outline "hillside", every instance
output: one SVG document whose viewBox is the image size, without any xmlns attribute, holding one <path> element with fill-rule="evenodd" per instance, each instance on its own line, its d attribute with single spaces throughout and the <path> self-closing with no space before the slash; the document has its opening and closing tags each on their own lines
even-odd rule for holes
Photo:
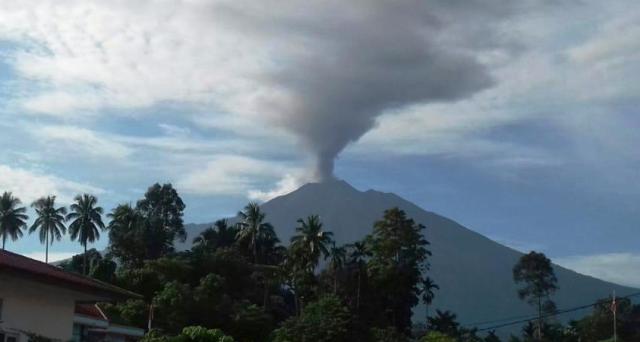
<svg viewBox="0 0 640 342">
<path fill-rule="evenodd" d="M 408 215 L 427 227 L 426 235 L 431 244 L 430 248 L 433 253 L 430 275 L 440 287 L 430 311 L 436 308 L 450 310 L 457 314 L 460 321 L 465 324 L 501 318 L 532 314 L 533 310 L 518 299 L 512 277 L 512 269 L 521 253 L 491 240 L 447 218 L 425 210 L 394 194 L 371 190 L 359 191 L 343 181 L 307 184 L 293 192 L 266 202 L 261 206 L 267 214 L 267 220 L 273 224 L 282 241 L 287 242 L 294 231 L 297 219 L 312 214 L 319 214 L 326 229 L 334 232 L 335 239 L 341 244 L 355 241 L 370 233 L 373 222 L 380 218 L 384 210 L 393 207 L 398 207 L 406 211 Z M 635 290 L 576 273 L 576 272 L 555 265 L 560 289 L 554 297 L 559 309 L 588 303 L 607 296 L 614 290 L 622 296 Z M 209 225 L 188 225 L 189 240 Z M 421 322 L 424 318 L 424 307 L 417 307 L 413 319 Z"/>
</svg>

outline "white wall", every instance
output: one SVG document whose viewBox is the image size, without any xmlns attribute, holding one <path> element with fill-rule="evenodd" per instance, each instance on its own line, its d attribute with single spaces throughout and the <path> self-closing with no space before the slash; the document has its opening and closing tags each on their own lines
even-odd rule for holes
<svg viewBox="0 0 640 342">
<path fill-rule="evenodd" d="M 74 310 L 76 301 L 83 300 L 92 300 L 89 296 L 78 292 L 59 287 L 52 286 L 6 274 L 0 274 L 0 296 L 3 300 L 3 307 L 1 328 L 5 330 L 15 330 L 32 332 L 55 340 L 67 341 L 72 338 L 72 334 Z"/>
</svg>

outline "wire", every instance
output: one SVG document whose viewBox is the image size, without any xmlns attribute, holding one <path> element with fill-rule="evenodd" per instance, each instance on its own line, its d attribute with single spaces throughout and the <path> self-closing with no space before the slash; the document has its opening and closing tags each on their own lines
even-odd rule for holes
<svg viewBox="0 0 640 342">
<path fill-rule="evenodd" d="M 465 324 L 467 327 L 471 326 L 475 326 L 501 322 L 506 321 L 505 323 L 494 325 L 489 327 L 481 328 L 477 329 L 477 331 L 483 331 L 494 330 L 505 327 L 529 322 L 539 319 L 537 316 L 529 315 L 522 315 L 503 319 L 499 319 L 471 324 Z M 596 306 L 601 303 L 602 303 L 602 299 L 593 303 L 560 310 L 556 310 L 555 312 L 544 315 L 540 318 L 544 319 L 552 317 L 571 312 L 577 311 Z M 615 296 L 621 299 L 634 297 L 636 296 L 640 296 L 640 292 L 636 292 L 625 296 Z"/>
</svg>

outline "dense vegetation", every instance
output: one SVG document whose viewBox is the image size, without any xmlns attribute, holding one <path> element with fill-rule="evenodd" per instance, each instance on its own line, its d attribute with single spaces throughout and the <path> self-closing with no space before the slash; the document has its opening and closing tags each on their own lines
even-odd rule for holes
<svg viewBox="0 0 640 342">
<path fill-rule="evenodd" d="M 175 251 L 173 242 L 187 239 L 182 217 L 185 205 L 171 184 L 154 184 L 137 203 L 119 205 L 106 215 L 108 223 L 103 223 L 103 210 L 92 195 L 78 195 L 69 210 L 56 206 L 54 196 L 42 198 L 33 204 L 37 216 L 29 231 L 38 233 L 46 248 L 55 240 L 59 240 L 69 230 L 71 240 L 78 240 L 85 252 L 63 263 L 60 267 L 105 281 L 141 294 L 143 298 L 119 303 L 102 305 L 109 317 L 121 323 L 151 328 L 145 341 L 152 342 L 193 341 L 440 341 L 501 341 L 494 331 L 482 331 L 461 325 L 453 312 L 436 310 L 423 325 L 412 322 L 412 310 L 421 301 L 428 306 L 437 294 L 438 286 L 429 276 L 429 242 L 425 240 L 424 227 L 397 208 L 387 210 L 364 239 L 347 245 L 336 245 L 329 227 L 324 227 L 319 216 L 312 215 L 298 220 L 294 236 L 286 243 L 280 240 L 265 214 L 256 203 L 250 203 L 237 215 L 237 222 L 219 221 L 193 238 L 193 247 L 186 251 Z M 612 322 L 607 299 L 595 306 L 593 314 L 564 326 L 547 315 L 556 311 L 551 297 L 558 286 L 551 263 L 543 254 L 533 252 L 524 256 L 514 268 L 514 281 L 522 286 L 517 295 L 535 307 L 538 317 L 525 326 L 520 337 L 513 337 L 508 341 L 600 341 L 611 336 Z M 0 200 L 0 236 L 3 242 L 19 238 L 27 227 L 26 209 L 8 192 Z M 618 329 L 620 341 L 640 340 L 637 319 L 640 315 L 640 307 L 623 298 L 618 304 Z M 104 255 L 86 246 L 99 238 L 102 231 L 108 232 L 110 243 Z"/>
</svg>

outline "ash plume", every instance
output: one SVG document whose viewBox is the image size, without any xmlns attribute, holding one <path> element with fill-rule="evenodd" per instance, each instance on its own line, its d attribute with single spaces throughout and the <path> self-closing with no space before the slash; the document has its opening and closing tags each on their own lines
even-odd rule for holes
<svg viewBox="0 0 640 342">
<path fill-rule="evenodd" d="M 269 43 L 271 49 L 273 66 L 261 74 L 260 81 L 278 95 L 264 96 L 261 110 L 269 122 L 285 129 L 297 136 L 303 148 L 313 155 L 316 180 L 332 179 L 335 158 L 350 143 L 356 141 L 375 126 L 377 116 L 412 105 L 464 99 L 494 84 L 487 66 L 478 61 L 477 55 L 481 52 L 504 47 L 504 43 L 495 32 L 495 25 L 514 11 L 509 1 L 360 1 L 349 1 L 307 2 L 303 5 L 279 2 L 268 9 L 242 10 L 226 9 L 225 13 L 230 24 Z"/>
</svg>

